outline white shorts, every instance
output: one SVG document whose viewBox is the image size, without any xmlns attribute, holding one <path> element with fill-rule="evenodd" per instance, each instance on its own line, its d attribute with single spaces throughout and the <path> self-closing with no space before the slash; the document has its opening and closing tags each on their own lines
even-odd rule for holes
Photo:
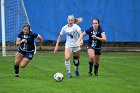
<svg viewBox="0 0 140 93">
<path fill-rule="evenodd" d="M 80 46 L 76 47 L 66 47 L 64 48 L 68 48 L 72 51 L 70 52 L 76 52 L 80 50 L 81 50 Z"/>
</svg>

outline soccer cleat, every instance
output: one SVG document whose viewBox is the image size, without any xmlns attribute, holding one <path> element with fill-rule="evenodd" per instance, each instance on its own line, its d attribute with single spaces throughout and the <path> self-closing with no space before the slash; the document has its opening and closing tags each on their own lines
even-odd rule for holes
<svg viewBox="0 0 140 93">
<path fill-rule="evenodd" d="M 98 71 L 96 70 L 94 70 L 94 75 L 97 76 L 98 76 Z"/>
<path fill-rule="evenodd" d="M 94 75 L 97 76 L 98 76 L 98 72 L 94 72 Z"/>
<path fill-rule="evenodd" d="M 78 77 L 79 76 L 79 72 L 77 71 L 75 71 L 75 75 Z"/>
<path fill-rule="evenodd" d="M 96 73 L 95 76 L 98 76 L 98 73 Z"/>
<path fill-rule="evenodd" d="M 19 74 L 15 74 L 15 77 L 19 77 Z"/>
<path fill-rule="evenodd" d="M 72 77 L 71 73 L 68 73 L 67 76 L 67 78 L 71 78 Z"/>
<path fill-rule="evenodd" d="M 97 76 L 98 76 L 98 72 L 99 64 L 95 64 L 94 67 L 94 75 Z"/>
<path fill-rule="evenodd" d="M 92 75 L 92 72 L 87 73 L 89 74 L 89 77 L 92 77 L 93 73 Z"/>
</svg>

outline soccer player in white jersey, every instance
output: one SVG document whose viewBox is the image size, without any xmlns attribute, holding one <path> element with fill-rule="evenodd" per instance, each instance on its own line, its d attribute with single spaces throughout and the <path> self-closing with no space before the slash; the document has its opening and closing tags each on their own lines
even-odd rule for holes
<svg viewBox="0 0 140 93">
<path fill-rule="evenodd" d="M 78 23 L 82 21 L 82 18 L 75 18 L 74 15 L 69 15 L 67 21 L 68 21 L 68 25 L 67 23 L 66 25 L 62 27 L 60 34 L 57 39 L 57 42 L 54 50 L 54 54 L 58 49 L 58 46 L 60 41 L 62 37 L 62 35 L 66 34 L 67 37 L 65 45 L 65 65 L 67 72 L 67 77 L 70 78 L 72 77 L 70 65 L 70 57 L 73 52 L 73 60 L 75 67 L 75 75 L 78 76 L 79 76 L 78 68 L 79 66 L 79 52 L 81 48 L 80 47 L 80 43 L 79 46 L 76 42 L 78 41 L 79 36 L 83 35 L 82 34 L 81 28 L 75 23 Z"/>
</svg>

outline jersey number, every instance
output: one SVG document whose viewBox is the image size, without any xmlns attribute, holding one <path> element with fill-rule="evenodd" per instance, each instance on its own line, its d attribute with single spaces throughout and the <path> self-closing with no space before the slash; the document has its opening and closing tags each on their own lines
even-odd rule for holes
<svg viewBox="0 0 140 93">
<path fill-rule="evenodd" d="M 95 47 L 96 47 L 97 43 L 97 40 L 93 39 L 92 41 L 92 45 L 90 46 Z"/>
</svg>

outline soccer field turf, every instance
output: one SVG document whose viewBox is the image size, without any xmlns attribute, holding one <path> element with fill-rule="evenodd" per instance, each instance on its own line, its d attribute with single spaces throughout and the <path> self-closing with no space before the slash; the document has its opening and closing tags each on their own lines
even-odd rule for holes
<svg viewBox="0 0 140 93">
<path fill-rule="evenodd" d="M 18 78 L 14 78 L 13 63 L 14 65 L 14 57 L 4 57 L 0 56 L 0 93 L 140 93 L 140 82 L 139 77 L 140 79 L 140 53 L 124 52 L 103 52 L 101 56 L 100 62 L 99 75 L 98 77 L 93 76 L 92 78 L 88 77 L 88 56 L 86 52 L 81 52 L 80 61 L 80 66 L 79 70 L 80 74 L 80 77 L 76 77 L 74 73 L 74 67 L 71 56 L 71 60 L 72 78 L 66 78 L 66 72 L 64 64 L 64 53 L 62 52 L 58 52 L 55 54 L 52 52 L 45 51 L 47 52 L 41 52 L 36 54 L 33 59 L 25 68 L 21 69 L 20 70 L 20 77 Z M 58 82 L 54 81 L 53 76 L 56 72 L 60 72 L 64 74 L 64 79 L 62 82 Z"/>
</svg>

